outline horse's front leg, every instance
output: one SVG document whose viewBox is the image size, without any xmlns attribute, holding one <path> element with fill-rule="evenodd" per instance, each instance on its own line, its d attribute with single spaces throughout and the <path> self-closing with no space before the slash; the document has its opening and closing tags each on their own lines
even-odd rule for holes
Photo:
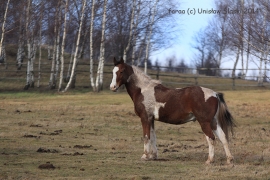
<svg viewBox="0 0 270 180">
<path fill-rule="evenodd" d="M 156 140 L 156 136 L 154 128 L 154 121 L 153 119 L 147 120 L 142 119 L 143 134 L 144 144 L 144 153 L 142 157 L 140 158 L 143 160 L 148 160 L 157 159 L 157 153 Z"/>
</svg>

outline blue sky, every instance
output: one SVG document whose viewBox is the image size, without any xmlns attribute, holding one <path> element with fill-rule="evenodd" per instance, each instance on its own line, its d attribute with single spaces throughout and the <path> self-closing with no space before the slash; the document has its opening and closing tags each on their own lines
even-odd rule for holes
<svg viewBox="0 0 270 180">
<path fill-rule="evenodd" d="M 157 58 L 161 64 L 166 64 L 165 60 L 172 55 L 174 55 L 179 59 L 184 58 L 186 63 L 191 65 L 192 61 L 191 63 L 190 61 L 192 58 L 195 51 L 191 46 L 193 39 L 194 35 L 202 28 L 206 27 L 208 23 L 208 21 L 215 15 L 211 14 L 202 14 L 188 15 L 187 11 L 192 8 L 199 9 L 197 8 L 209 9 L 214 8 L 214 0 L 203 0 L 197 1 L 193 0 L 187 1 L 189 0 L 183 0 L 185 1 L 181 1 L 180 6 L 178 9 L 174 9 L 174 7 L 170 8 L 173 10 L 185 10 L 185 14 L 181 14 L 181 15 L 177 13 L 174 14 L 176 20 L 177 20 L 181 30 L 179 33 L 179 37 L 170 48 L 160 50 L 152 53 L 151 60 L 152 58 L 153 62 L 153 64 Z"/>
</svg>

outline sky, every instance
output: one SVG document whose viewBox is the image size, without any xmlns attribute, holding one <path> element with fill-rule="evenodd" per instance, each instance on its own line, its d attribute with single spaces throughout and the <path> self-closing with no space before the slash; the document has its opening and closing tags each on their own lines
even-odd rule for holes
<svg viewBox="0 0 270 180">
<path fill-rule="evenodd" d="M 181 30 L 179 32 L 179 37 L 170 47 L 165 49 L 161 49 L 152 53 L 150 58 L 154 64 L 157 59 L 161 65 L 168 65 L 165 59 L 174 55 L 177 59 L 179 63 L 182 58 L 183 58 L 186 64 L 190 67 L 194 67 L 194 63 L 192 60 L 196 51 L 192 46 L 194 43 L 194 37 L 197 32 L 201 29 L 206 27 L 211 19 L 216 15 L 212 13 L 210 14 L 198 14 L 198 12 L 194 15 L 188 14 L 188 10 L 193 8 L 198 11 L 198 8 L 206 10 L 206 9 L 210 10 L 211 9 L 216 10 L 214 0 L 181 0 L 178 9 L 173 9 L 176 7 L 172 7 L 171 10 L 181 10 L 182 14 L 180 14 L 175 11 L 174 15 L 176 19 Z M 225 59 L 221 64 L 221 68 L 232 68 L 234 64 L 235 57 L 230 56 Z M 258 68 L 255 62 L 249 61 L 249 68 Z M 253 71 L 249 70 L 248 75 L 255 75 L 259 71 Z M 241 68 L 241 63 L 239 62 L 236 68 Z M 185 13 L 182 13 L 184 9 Z"/>
<path fill-rule="evenodd" d="M 205 9 L 209 9 L 214 8 L 214 0 L 202 0 L 198 1 L 192 0 L 182 0 L 180 6 L 178 9 L 171 8 L 173 15 L 178 22 L 181 30 L 179 33 L 179 39 L 175 41 L 175 43 L 169 48 L 153 52 L 151 58 L 154 63 L 157 58 L 162 65 L 166 65 L 165 59 L 173 55 L 175 55 L 179 61 L 182 57 L 188 65 L 192 65 L 192 62 L 190 62 L 196 50 L 192 48 L 191 43 L 192 45 L 194 35 L 201 29 L 205 27 L 214 15 L 215 14 L 200 14 L 196 13 L 195 15 L 188 14 L 188 9 L 193 9 L 197 10 L 199 8 Z M 184 10 L 185 12 L 181 11 L 182 14 L 179 14 L 180 11 L 176 12 L 175 10 Z"/>
</svg>

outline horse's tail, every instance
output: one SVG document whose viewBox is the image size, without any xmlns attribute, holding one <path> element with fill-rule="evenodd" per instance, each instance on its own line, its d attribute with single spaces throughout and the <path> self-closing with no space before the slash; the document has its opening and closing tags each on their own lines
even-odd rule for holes
<svg viewBox="0 0 270 180">
<path fill-rule="evenodd" d="M 233 117 L 229 111 L 229 110 L 226 104 L 222 93 L 217 93 L 217 97 L 219 102 L 219 108 L 218 117 L 219 123 L 222 129 L 226 136 L 227 141 L 229 141 L 229 132 L 230 130 L 233 136 L 233 127 L 237 126 L 236 125 L 234 121 Z"/>
</svg>

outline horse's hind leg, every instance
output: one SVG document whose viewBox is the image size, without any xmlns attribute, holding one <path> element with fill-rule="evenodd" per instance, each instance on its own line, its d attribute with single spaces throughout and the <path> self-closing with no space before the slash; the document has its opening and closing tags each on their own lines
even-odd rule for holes
<svg viewBox="0 0 270 180">
<path fill-rule="evenodd" d="M 218 123 L 217 124 L 217 129 L 213 131 L 215 134 L 219 139 L 222 143 L 227 157 L 227 164 L 231 164 L 234 158 L 233 157 L 231 154 L 231 153 L 228 146 L 228 142 L 226 138 L 225 134 Z"/>
<path fill-rule="evenodd" d="M 210 123 L 200 123 L 202 130 L 205 134 L 207 142 L 208 142 L 209 148 L 209 154 L 208 158 L 206 162 L 206 164 L 211 164 L 214 160 L 214 151 L 215 137 L 211 128 L 211 127 Z"/>
<path fill-rule="evenodd" d="M 209 153 L 207 161 L 204 163 L 208 164 L 212 164 L 210 163 L 214 162 L 214 145 L 215 141 L 214 140 L 210 138 L 206 135 L 206 139 L 208 143 L 209 147 Z"/>
</svg>

